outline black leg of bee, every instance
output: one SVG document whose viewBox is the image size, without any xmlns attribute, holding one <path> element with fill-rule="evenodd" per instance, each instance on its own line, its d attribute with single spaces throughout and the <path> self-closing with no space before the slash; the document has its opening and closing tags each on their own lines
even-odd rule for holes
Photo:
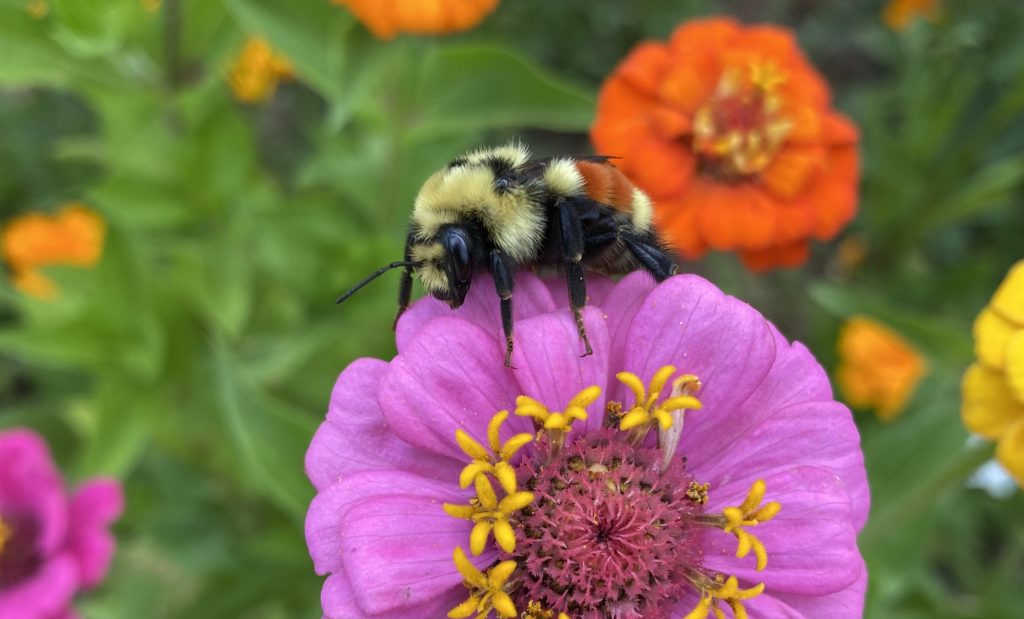
<svg viewBox="0 0 1024 619">
<path fill-rule="evenodd" d="M 558 212 L 562 257 L 564 261 L 571 307 L 579 335 L 585 346 L 585 357 L 594 353 L 586 333 L 582 315 L 582 309 L 586 302 L 586 286 L 583 268 L 581 262 L 585 247 L 585 242 L 580 221 L 577 214 L 566 200 L 561 200 L 555 205 Z"/>
<path fill-rule="evenodd" d="M 490 253 L 490 269 L 494 280 L 497 293 L 500 299 L 500 305 L 502 324 L 506 347 L 504 363 L 506 367 L 512 367 L 512 355 L 514 346 L 513 339 L 513 313 L 512 296 L 514 289 L 514 267 L 503 253 L 497 249 L 492 249 Z"/>
<path fill-rule="evenodd" d="M 671 256 L 662 249 L 629 236 L 623 236 L 623 240 L 629 250 L 652 276 L 658 283 L 677 273 L 677 267 Z"/>
<path fill-rule="evenodd" d="M 412 285 L 412 268 L 407 268 L 402 271 L 400 282 L 399 291 L 398 309 L 393 324 L 393 330 L 396 330 L 398 322 L 401 317 L 410 304 Z"/>
<path fill-rule="evenodd" d="M 401 274 L 398 299 L 398 310 L 393 325 L 393 330 L 396 330 L 398 322 L 402 315 L 409 306 L 411 297 L 413 272 L 410 267 L 406 267 Z M 404 253 L 404 262 L 412 262 L 411 251 L 413 236 L 411 231 L 407 236 Z"/>
</svg>

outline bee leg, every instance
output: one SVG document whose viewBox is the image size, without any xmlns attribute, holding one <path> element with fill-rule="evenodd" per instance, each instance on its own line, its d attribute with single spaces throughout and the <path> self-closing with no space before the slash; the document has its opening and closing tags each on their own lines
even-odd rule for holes
<svg viewBox="0 0 1024 619">
<path fill-rule="evenodd" d="M 398 310 L 395 317 L 393 325 L 393 330 L 397 330 L 397 325 L 401 317 L 410 304 L 412 285 L 412 269 L 407 268 L 402 271 L 399 289 L 399 293 Z"/>
<path fill-rule="evenodd" d="M 398 300 L 398 310 L 395 317 L 392 330 L 396 330 L 398 322 L 410 303 L 412 287 L 412 279 L 413 271 L 409 266 L 403 270 L 400 281 Z M 404 262 L 412 262 L 411 250 L 414 234 L 411 230 L 407 235 L 405 244 L 404 255 Z"/>
<path fill-rule="evenodd" d="M 503 252 L 495 248 L 490 251 L 490 269 L 494 280 L 497 293 L 500 299 L 500 305 L 502 324 L 506 347 L 504 365 L 512 369 L 512 355 L 514 346 L 513 339 L 513 313 L 512 296 L 514 289 L 514 268 Z"/>
<path fill-rule="evenodd" d="M 581 311 L 586 302 L 586 285 L 583 268 L 581 262 L 585 246 L 585 241 L 578 216 L 564 199 L 556 203 L 559 219 L 559 227 L 562 256 L 564 260 L 571 307 L 579 335 L 585 346 L 585 356 L 593 355 L 593 351 L 586 332 Z"/>
<path fill-rule="evenodd" d="M 659 283 L 677 273 L 677 266 L 669 253 L 657 247 L 630 236 L 623 235 L 622 239 L 629 250 L 652 276 Z"/>
</svg>

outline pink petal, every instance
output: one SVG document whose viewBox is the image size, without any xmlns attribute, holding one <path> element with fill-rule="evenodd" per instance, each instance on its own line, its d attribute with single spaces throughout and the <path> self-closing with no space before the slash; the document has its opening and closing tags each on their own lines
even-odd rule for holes
<svg viewBox="0 0 1024 619">
<path fill-rule="evenodd" d="M 92 480 L 78 489 L 70 504 L 70 524 L 67 545 L 79 564 L 80 576 L 83 587 L 92 587 L 99 583 L 106 575 L 115 549 L 115 540 L 108 527 L 122 514 L 124 506 L 124 498 L 121 484 L 114 480 Z"/>
<path fill-rule="evenodd" d="M 646 382 L 663 366 L 674 365 L 683 373 L 696 374 L 704 384 L 698 396 L 703 404 L 703 409 L 689 417 L 711 418 L 723 424 L 737 415 L 741 405 L 762 382 L 772 366 L 775 356 L 775 342 L 768 324 L 759 313 L 745 303 L 724 294 L 708 282 L 696 276 L 684 275 L 670 278 L 651 293 L 633 319 L 624 343 L 626 347 L 624 370 L 633 372 Z M 614 390 L 619 401 L 632 402 L 632 395 L 623 385 Z M 684 432 L 684 436 L 697 434 Z"/>
<path fill-rule="evenodd" d="M 776 518 L 748 529 L 767 547 L 768 563 L 764 571 L 756 572 L 753 553 L 742 559 L 735 557 L 736 537 L 723 532 L 712 531 L 705 538 L 705 568 L 737 576 L 740 580 L 754 584 L 762 581 L 773 594 L 824 595 L 838 592 L 851 586 L 861 574 L 862 564 L 851 516 L 851 506 L 845 485 L 828 470 L 805 466 L 763 477 L 767 486 L 766 501 L 777 501 L 783 506 Z M 743 501 L 752 483 L 761 476 L 751 474 L 721 481 L 709 480 L 712 484 L 707 512 L 719 512 L 723 507 L 738 505 Z"/>
<path fill-rule="evenodd" d="M 860 575 L 851 586 L 838 592 L 823 596 L 802 596 L 782 593 L 776 594 L 769 590 L 745 604 L 752 617 L 791 617 L 795 619 L 817 619 L 825 617 L 832 619 L 861 619 L 863 612 L 868 576 L 867 568 L 861 564 Z"/>
<path fill-rule="evenodd" d="M 46 562 L 31 578 L 0 590 L 0 619 L 49 619 L 62 613 L 68 608 L 79 585 L 78 572 L 75 559 L 69 554 L 61 554 Z"/>
<path fill-rule="evenodd" d="M 443 512 L 440 498 L 406 495 L 392 495 L 375 498 L 356 504 L 344 515 L 341 526 L 345 533 L 341 540 L 344 566 L 359 606 L 372 613 L 383 613 L 393 609 L 414 607 L 446 594 L 463 581 L 452 560 L 453 549 L 457 546 L 468 547 L 470 522 L 455 519 Z M 490 549 L 472 560 L 478 567 L 483 568 L 497 559 L 496 550 Z"/>
<path fill-rule="evenodd" d="M 411 473 L 394 471 L 365 471 L 350 476 L 339 481 L 318 493 L 311 503 L 307 515 L 305 526 L 306 539 L 316 572 L 322 574 L 335 571 L 341 564 L 341 541 L 348 533 L 342 524 L 343 518 L 354 505 L 384 497 L 411 498 L 425 502 L 431 511 L 440 509 L 440 502 L 467 503 L 471 492 L 458 490 L 457 476 L 447 483 L 427 478 Z M 435 524 L 441 524 L 447 529 L 462 531 L 468 536 L 471 523 L 450 517 L 446 520 Z"/>
<path fill-rule="evenodd" d="M 426 476 L 441 479 L 456 479 L 461 465 L 450 459 L 439 457 L 416 448 L 398 438 L 389 426 L 382 413 L 377 398 L 381 380 L 388 369 L 388 363 L 375 359 L 359 359 L 348 366 L 339 377 L 335 385 L 326 419 L 313 438 L 305 460 L 306 472 L 315 488 L 322 490 L 340 478 L 363 470 L 392 469 L 418 472 Z"/>
<path fill-rule="evenodd" d="M 412 305 L 405 313 L 397 325 L 396 334 L 397 349 L 401 354 L 428 322 L 443 316 L 453 316 L 470 322 L 490 333 L 501 330 L 500 307 L 492 277 L 487 274 L 481 274 L 474 279 L 463 306 L 456 310 L 449 308 L 447 304 L 430 297 L 423 298 Z M 513 314 L 516 321 L 554 311 L 556 306 L 548 289 L 537 276 L 527 271 L 519 271 L 516 275 L 513 297 Z"/>
<path fill-rule="evenodd" d="M 616 281 L 602 275 L 588 272 L 586 276 L 586 302 L 588 306 L 603 307 L 616 285 Z M 559 309 L 568 309 L 570 306 L 565 274 L 558 274 L 546 277 L 542 281 L 548 290 L 555 305 Z"/>
<path fill-rule="evenodd" d="M 614 374 L 625 369 L 625 361 L 626 351 L 630 349 L 627 337 L 630 325 L 646 299 L 656 285 L 652 277 L 645 272 L 634 272 L 619 281 L 608 295 L 606 300 L 601 306 L 606 316 L 607 328 L 611 341 L 608 390 L 617 389 L 620 383 L 615 379 Z"/>
<path fill-rule="evenodd" d="M 454 587 L 449 591 L 416 606 L 395 609 L 379 614 L 369 614 L 359 607 L 351 585 L 343 570 L 328 577 L 322 591 L 321 600 L 326 619 L 421 619 L 425 617 L 443 617 L 450 610 L 465 599 L 466 595 L 465 589 L 461 587 Z"/>
<path fill-rule="evenodd" d="M 516 328 L 517 344 L 513 357 L 516 378 L 520 386 L 520 393 L 536 399 L 554 410 L 561 410 L 578 392 L 593 385 L 604 386 L 608 374 L 607 357 L 609 346 L 608 334 L 600 309 L 586 306 L 583 313 L 585 326 L 594 354 L 582 358 L 583 347 L 571 311 L 558 311 L 522 321 Z M 603 417 L 604 397 L 590 405 L 588 419 L 574 426 L 575 431 L 600 429 Z"/>
<path fill-rule="evenodd" d="M 0 433 L 0 510 L 26 512 L 38 520 L 41 527 L 39 544 L 44 556 L 55 552 L 63 542 L 67 531 L 67 500 L 61 475 L 54 465 L 48 446 L 39 434 L 23 429 L 16 429 Z"/>
<path fill-rule="evenodd" d="M 484 440 L 488 423 L 496 412 L 504 409 L 511 410 L 520 391 L 511 370 L 503 365 L 504 345 L 496 338 L 466 320 L 443 316 L 428 323 L 392 362 L 381 384 L 380 404 L 386 420 L 396 434 L 406 442 L 430 452 L 463 461 L 466 457 L 455 443 L 455 429 L 461 428 L 479 440 Z M 526 431 L 531 428 L 529 420 L 512 416 L 505 424 L 506 431 L 511 433 Z"/>
<path fill-rule="evenodd" d="M 741 471 L 763 476 L 797 465 L 807 465 L 828 469 L 844 482 L 852 501 L 855 527 L 859 530 L 867 519 L 869 496 L 858 431 L 850 413 L 844 406 L 833 401 L 827 375 L 801 343 L 791 345 L 772 327 L 776 342 L 776 358 L 772 369 L 759 386 L 732 415 L 714 416 L 706 408 L 687 415 L 679 452 L 687 456 L 690 470 L 709 481 Z"/>
</svg>

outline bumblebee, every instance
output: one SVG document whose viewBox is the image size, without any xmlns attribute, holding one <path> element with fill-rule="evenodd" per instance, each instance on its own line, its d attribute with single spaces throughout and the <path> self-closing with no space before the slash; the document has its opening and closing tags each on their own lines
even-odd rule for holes
<svg viewBox="0 0 1024 619">
<path fill-rule="evenodd" d="M 610 156 L 569 156 L 533 159 L 524 144 L 512 143 L 504 146 L 478 149 L 453 160 L 426 181 L 415 200 L 405 244 L 405 259 L 383 266 L 337 300 L 339 304 L 375 278 L 392 269 L 403 268 L 396 321 L 410 304 L 413 276 L 417 276 L 428 293 L 456 309 L 463 304 L 475 274 L 486 270 L 492 275 L 498 297 L 505 341 L 505 366 L 511 367 L 513 344 L 513 301 L 517 268 L 563 270 L 568 286 L 569 302 L 586 355 L 592 354 L 581 313 L 586 301 L 585 269 L 607 274 L 621 274 L 643 268 L 659 282 L 676 273 L 676 261 L 653 227 L 653 202 L 612 164 Z"/>
</svg>

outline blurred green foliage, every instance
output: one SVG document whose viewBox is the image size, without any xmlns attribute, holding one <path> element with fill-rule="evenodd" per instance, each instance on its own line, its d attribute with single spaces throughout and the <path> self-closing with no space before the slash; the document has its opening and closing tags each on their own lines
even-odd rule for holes
<svg viewBox="0 0 1024 619">
<path fill-rule="evenodd" d="M 0 0 L 0 218 L 80 200 L 102 213 L 110 227 L 102 261 L 95 269 L 51 269 L 62 293 L 52 302 L 37 301 L 0 282 L 0 426 L 27 425 L 42 430 L 73 479 L 105 473 L 125 479 L 129 508 L 117 531 L 122 544 L 110 580 L 81 604 L 85 617 L 316 617 L 320 590 L 305 549 L 301 523 L 312 493 L 301 460 L 339 371 L 356 356 L 391 356 L 393 289 L 383 282 L 337 309 L 332 297 L 378 265 L 398 257 L 411 198 L 426 176 L 455 153 L 479 143 L 522 134 L 542 153 L 584 150 L 598 82 L 638 39 L 665 36 L 686 17 L 717 12 L 790 24 L 832 84 L 839 105 L 862 126 L 864 178 L 861 214 L 846 236 L 868 247 L 860 265 L 838 265 L 834 247 L 821 247 L 811 264 L 797 271 L 751 276 L 731 257 L 714 256 L 690 267 L 757 306 L 832 367 L 837 326 L 849 314 L 869 314 L 902 332 L 928 357 L 932 370 L 903 418 L 888 426 L 859 415 L 873 492 L 873 515 L 861 541 L 871 574 L 869 617 L 1013 618 L 1024 605 L 1019 579 L 1024 570 L 1024 497 L 996 499 L 963 483 L 992 450 L 969 443 L 958 417 L 960 373 L 971 358 L 970 324 L 1010 264 L 1024 254 L 1024 5 L 1010 0 L 946 3 L 943 20 L 894 34 L 880 22 L 880 2 L 654 2 L 507 0 L 481 28 L 461 36 L 376 41 L 340 8 L 322 0 L 167 0 L 153 13 L 136 0 L 50 0 L 47 16 L 33 19 L 22 0 Z M 292 62 L 296 76 L 264 104 L 235 102 L 224 78 L 247 36 L 261 36 Z"/>
</svg>

